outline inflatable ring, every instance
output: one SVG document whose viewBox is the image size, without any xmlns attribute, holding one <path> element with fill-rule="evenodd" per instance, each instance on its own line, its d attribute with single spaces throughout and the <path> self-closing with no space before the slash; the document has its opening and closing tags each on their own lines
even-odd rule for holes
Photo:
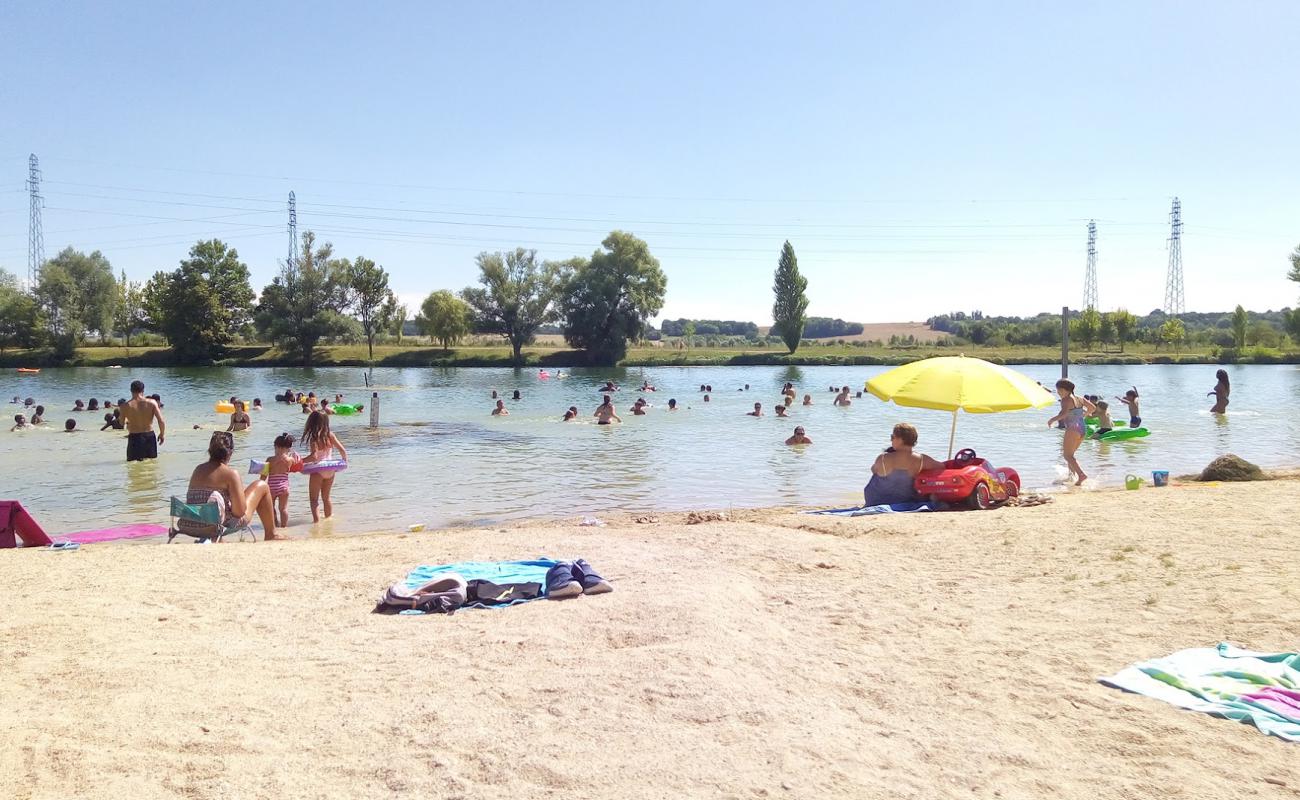
<svg viewBox="0 0 1300 800">
<path fill-rule="evenodd" d="M 332 459 L 303 464 L 302 471 L 305 474 L 322 473 L 331 473 L 346 470 L 348 465 L 347 462 L 341 459 Z"/>
<path fill-rule="evenodd" d="M 1121 428 L 1113 429 L 1097 438 L 1095 429 L 1088 429 L 1086 433 L 1087 438 L 1095 438 L 1101 441 L 1112 441 L 1125 440 L 1145 437 L 1149 435 L 1150 431 L 1144 427 L 1137 428 Z"/>
<path fill-rule="evenodd" d="M 224 414 L 230 413 L 234 413 L 235 407 L 233 404 L 227 401 L 218 401 L 214 407 L 216 412 Z"/>
<path fill-rule="evenodd" d="M 336 403 L 329 406 L 329 407 L 335 414 L 344 416 L 351 415 L 358 413 L 358 409 L 356 405 L 348 404 Z"/>
</svg>

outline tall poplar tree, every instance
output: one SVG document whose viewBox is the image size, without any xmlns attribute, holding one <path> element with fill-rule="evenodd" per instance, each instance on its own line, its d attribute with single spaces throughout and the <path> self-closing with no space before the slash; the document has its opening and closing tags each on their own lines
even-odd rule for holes
<svg viewBox="0 0 1300 800">
<path fill-rule="evenodd" d="M 778 266 L 775 272 L 773 317 L 774 321 L 772 332 L 781 337 L 791 354 L 795 353 L 801 341 L 807 320 L 806 313 L 809 302 L 806 295 L 807 279 L 800 274 L 794 250 L 788 239 L 783 246 Z"/>
</svg>

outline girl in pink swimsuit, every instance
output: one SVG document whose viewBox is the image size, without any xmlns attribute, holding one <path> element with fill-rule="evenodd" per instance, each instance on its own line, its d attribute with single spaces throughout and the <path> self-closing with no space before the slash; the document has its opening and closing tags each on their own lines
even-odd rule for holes
<svg viewBox="0 0 1300 800">
<path fill-rule="evenodd" d="M 272 500 L 276 505 L 277 526 L 288 527 L 289 477 L 295 466 L 300 467 L 302 460 L 293 450 L 294 438 L 289 433 L 282 433 L 274 439 L 275 455 L 266 461 L 268 486 Z"/>
<path fill-rule="evenodd" d="M 342 460 L 347 461 L 347 450 L 330 430 L 329 417 L 320 411 L 313 411 L 309 416 L 299 442 L 310 450 L 310 456 L 303 460 L 305 464 L 333 460 L 335 447 L 339 450 Z M 325 518 L 332 517 L 332 506 L 330 495 L 337 472 L 331 470 L 313 471 L 309 476 L 309 495 L 313 522 L 319 522 L 318 504 L 323 503 Z"/>
</svg>

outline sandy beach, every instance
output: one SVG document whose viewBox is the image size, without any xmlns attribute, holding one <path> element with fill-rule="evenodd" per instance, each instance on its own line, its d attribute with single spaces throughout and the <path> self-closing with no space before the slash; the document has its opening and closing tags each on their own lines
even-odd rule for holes
<svg viewBox="0 0 1300 800">
<path fill-rule="evenodd" d="M 769 509 L 691 525 L 684 515 L 615 519 L 602 529 L 556 524 L 220 546 L 89 546 L 73 552 L 0 551 L 0 578 L 8 611 L 0 625 L 0 798 L 27 798 L 723 797 L 860 798 L 1199 798 L 1300 796 L 1300 749 L 1252 729 L 1104 687 L 1095 680 L 1139 660 L 1224 641 L 1259 650 L 1295 650 L 1300 623 L 1296 533 L 1299 482 L 1288 481 L 1067 494 L 1044 506 L 983 512 L 837 519 Z M 614 594 L 423 618 L 371 614 L 377 593 L 416 564 L 535 557 L 585 556 L 617 586 Z"/>
</svg>

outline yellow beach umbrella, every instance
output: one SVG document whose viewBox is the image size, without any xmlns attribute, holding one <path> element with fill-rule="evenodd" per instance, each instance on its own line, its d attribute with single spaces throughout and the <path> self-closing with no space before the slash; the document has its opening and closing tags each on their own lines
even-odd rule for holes
<svg viewBox="0 0 1300 800">
<path fill-rule="evenodd" d="M 1032 379 L 1014 370 L 981 359 L 959 356 L 929 358 L 895 368 L 868 381 L 866 387 L 868 392 L 884 401 L 891 401 L 901 406 L 949 411 L 953 413 L 952 431 L 950 437 L 949 458 L 952 454 L 958 409 L 971 413 L 993 413 L 1049 406 L 1055 399 L 1052 393 Z"/>
</svg>

